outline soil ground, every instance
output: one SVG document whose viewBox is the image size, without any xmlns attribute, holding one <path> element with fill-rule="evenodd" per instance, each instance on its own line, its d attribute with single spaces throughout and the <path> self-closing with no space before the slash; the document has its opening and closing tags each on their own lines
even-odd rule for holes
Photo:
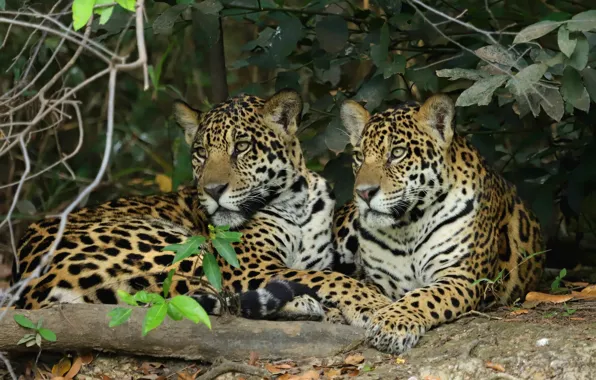
<svg viewBox="0 0 596 380">
<path fill-rule="evenodd" d="M 398 356 L 387 355 L 365 346 L 357 347 L 348 353 L 326 358 L 314 358 L 298 361 L 288 358 L 281 358 L 277 361 L 262 361 L 258 359 L 258 352 L 248 353 L 244 363 L 263 368 L 271 374 L 268 378 L 281 380 L 334 379 L 347 379 L 351 378 L 374 379 L 434 380 L 461 379 L 479 380 L 488 379 L 553 379 L 576 380 L 596 378 L 596 301 L 581 301 L 561 305 L 541 306 L 528 310 L 513 310 L 509 308 L 502 308 L 486 314 L 470 315 L 428 332 L 415 348 L 405 354 Z M 209 369 L 210 363 L 193 362 L 142 357 L 130 357 L 96 352 L 82 356 L 85 362 L 91 362 L 81 367 L 75 379 L 126 380 L 130 379 L 187 380 L 197 378 Z M 40 357 L 36 378 L 32 364 L 36 357 L 28 356 L 12 357 L 11 362 L 22 379 L 51 378 L 52 367 L 56 371 L 58 362 L 65 359 L 65 355 L 45 354 Z M 221 379 L 254 379 L 263 378 L 240 373 L 229 373 L 216 378 Z M 0 379 L 10 379 L 7 371 L 0 365 Z"/>
</svg>

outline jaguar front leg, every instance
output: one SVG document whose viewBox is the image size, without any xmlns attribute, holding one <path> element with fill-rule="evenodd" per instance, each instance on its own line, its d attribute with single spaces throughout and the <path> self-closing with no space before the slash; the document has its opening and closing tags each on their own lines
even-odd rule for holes
<svg viewBox="0 0 596 380">
<path fill-rule="evenodd" d="M 437 279 L 433 284 L 406 293 L 402 298 L 388 306 L 376 312 L 366 332 L 367 338 L 374 347 L 382 351 L 397 354 L 404 352 L 413 347 L 424 333 L 430 329 L 446 322 L 452 321 L 467 312 L 476 308 L 482 296 L 482 285 L 475 283 L 475 277 L 470 273 L 452 272 Z"/>
</svg>

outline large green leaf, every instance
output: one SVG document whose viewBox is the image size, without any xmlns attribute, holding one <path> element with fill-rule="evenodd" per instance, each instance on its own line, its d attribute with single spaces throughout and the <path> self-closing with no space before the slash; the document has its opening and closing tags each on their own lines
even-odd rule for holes
<svg viewBox="0 0 596 380">
<path fill-rule="evenodd" d="M 577 41 L 575 49 L 571 56 L 568 60 L 568 64 L 576 69 L 580 71 L 584 69 L 588 63 L 589 53 L 590 48 L 589 43 L 585 36 L 581 35 L 577 37 Z"/>
<path fill-rule="evenodd" d="M 560 25 L 558 22 L 550 21 L 541 21 L 531 25 L 523 29 L 518 33 L 514 39 L 513 43 L 516 44 L 529 42 L 533 40 L 537 39 L 547 34 L 555 29 Z"/>
<path fill-rule="evenodd" d="M 596 30 L 596 9 L 580 13 L 572 17 L 572 19 L 568 22 L 567 27 L 570 31 L 587 32 L 592 30 Z"/>
<path fill-rule="evenodd" d="M 163 248 L 164 251 L 172 251 L 176 253 L 173 259 L 172 264 L 174 264 L 191 256 L 200 253 L 200 247 L 206 240 L 205 236 L 198 235 L 192 237 L 188 239 L 182 244 L 177 244 L 169 245 Z"/>
<path fill-rule="evenodd" d="M 331 16 L 323 16 L 317 23 L 315 29 L 317 39 L 321 47 L 328 52 L 335 53 L 341 52 L 348 40 L 349 33 L 347 24 L 343 17 L 334 15 Z"/>
<path fill-rule="evenodd" d="M 74 0 L 72 6 L 73 20 L 73 24 L 74 30 L 78 30 L 85 26 L 92 15 L 93 11 L 93 8 L 95 4 L 95 0 Z"/>
<path fill-rule="evenodd" d="M 143 321 L 142 330 L 142 336 L 146 336 L 148 332 L 158 327 L 162 323 L 166 316 L 168 307 L 166 303 L 154 305 L 148 309 Z"/>
<path fill-rule="evenodd" d="M 592 100 L 592 101 L 596 103 L 596 69 L 587 68 L 582 71 L 582 75 L 585 86 Z"/>
<path fill-rule="evenodd" d="M 302 36 L 302 24 L 298 18 L 291 14 L 279 13 L 274 15 L 279 21 L 279 26 L 272 35 L 270 49 L 269 49 L 271 58 L 276 62 L 280 62 L 294 51 L 298 42 Z"/>
<path fill-rule="evenodd" d="M 571 56 L 575 49 L 577 43 L 576 39 L 571 39 L 570 37 L 569 30 L 565 26 L 561 26 L 558 31 L 558 44 L 559 48 L 567 57 L 571 57 Z"/>
<path fill-rule="evenodd" d="M 379 43 L 371 47 L 371 57 L 373 61 L 377 67 L 381 68 L 385 67 L 387 61 L 389 45 L 390 40 L 389 35 L 389 31 L 388 24 L 384 23 L 380 30 L 380 38 Z"/>
<path fill-rule="evenodd" d="M 52 330 L 45 328 L 40 328 L 39 327 L 38 332 L 41 336 L 44 339 L 51 342 L 55 342 L 57 340 L 57 336 L 56 335 Z"/>
<path fill-rule="evenodd" d="M 236 253 L 230 242 L 224 239 L 217 237 L 212 242 L 213 246 L 220 255 L 231 265 L 236 268 L 239 268 L 240 266 Z"/>
<path fill-rule="evenodd" d="M 20 326 L 31 329 L 35 329 L 37 327 L 36 326 L 31 320 L 24 316 L 19 314 L 15 314 L 13 318 Z"/>
<path fill-rule="evenodd" d="M 506 75 L 496 75 L 475 82 L 472 86 L 460 94 L 456 102 L 456 106 L 464 107 L 477 104 L 480 105 L 487 105 L 491 102 L 492 96 L 496 89 L 502 86 L 509 77 Z"/>
<path fill-rule="evenodd" d="M 183 12 L 188 8 L 188 4 L 178 4 L 168 8 L 161 14 L 157 17 L 153 23 L 153 31 L 155 34 L 168 35 L 172 34 L 172 28 L 182 12 Z"/>
<path fill-rule="evenodd" d="M 111 310 L 108 314 L 108 316 L 112 318 L 111 319 L 109 323 L 109 327 L 113 327 L 118 326 L 124 323 L 130 318 L 132 311 L 132 309 L 128 308 L 118 307 Z"/>
<path fill-rule="evenodd" d="M 214 255 L 208 252 L 206 252 L 203 257 L 203 262 L 202 264 L 205 275 L 210 283 L 216 290 L 220 291 L 222 288 L 222 279 L 220 269 L 218 265 L 217 261 Z"/>
<path fill-rule="evenodd" d="M 117 292 L 118 297 L 124 302 L 132 306 L 137 306 L 138 304 L 134 296 L 133 296 L 127 292 L 119 289 Z"/>
<path fill-rule="evenodd" d="M 170 305 L 177 310 L 177 312 L 184 316 L 186 318 L 196 323 L 200 322 L 204 324 L 211 329 L 211 325 L 210 320 L 208 315 L 201 305 L 197 301 L 191 297 L 184 295 L 179 295 L 171 299 Z"/>
</svg>

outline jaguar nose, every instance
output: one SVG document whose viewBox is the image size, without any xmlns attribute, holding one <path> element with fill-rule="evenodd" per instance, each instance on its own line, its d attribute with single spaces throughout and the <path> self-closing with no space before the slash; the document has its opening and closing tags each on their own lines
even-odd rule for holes
<svg viewBox="0 0 596 380">
<path fill-rule="evenodd" d="M 217 202 L 223 194 L 227 188 L 229 184 L 206 184 L 204 188 L 205 192 L 210 196 Z"/>
<path fill-rule="evenodd" d="M 357 195 L 368 204 L 370 204 L 371 199 L 377 194 L 380 189 L 380 186 L 365 186 L 367 187 L 357 188 L 356 191 Z"/>
</svg>

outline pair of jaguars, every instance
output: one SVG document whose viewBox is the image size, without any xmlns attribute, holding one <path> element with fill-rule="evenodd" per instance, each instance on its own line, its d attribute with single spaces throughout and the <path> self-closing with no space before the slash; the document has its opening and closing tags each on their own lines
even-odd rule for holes
<svg viewBox="0 0 596 380">
<path fill-rule="evenodd" d="M 494 300 L 505 304 L 521 297 L 536 285 L 543 269 L 543 243 L 539 224 L 509 183 L 489 168 L 477 151 L 462 137 L 454 134 L 454 105 L 447 95 L 435 95 L 422 104 L 407 104 L 372 115 L 356 102 L 346 101 L 341 108 L 341 117 L 354 147 L 353 166 L 356 178 L 353 200 L 334 213 L 333 193 L 323 178 L 307 169 L 297 135 L 303 101 L 295 91 L 283 90 L 266 100 L 251 96 L 237 96 L 202 114 L 181 102 L 175 103 L 174 114 L 192 151 L 192 167 L 197 186 L 173 193 L 144 197 L 123 198 L 72 213 L 47 270 L 39 278 L 31 279 L 21 296 L 19 307 L 38 308 L 55 303 L 117 303 L 116 291 L 160 290 L 174 254 L 162 251 L 164 246 L 183 242 L 190 236 L 208 233 L 208 223 L 231 226 L 243 233 L 242 243 L 234 244 L 241 268 L 233 268 L 220 259 L 225 289 L 239 295 L 242 315 L 252 318 L 317 318 L 364 327 L 372 345 L 385 352 L 400 353 L 415 345 L 425 331 L 478 307 L 481 301 Z M 20 242 L 18 267 L 14 268 L 13 282 L 29 278 L 54 243 L 59 222 L 54 218 L 32 224 Z M 203 275 L 198 257 L 177 262 L 171 294 L 194 294 L 211 313 L 219 313 L 221 306 L 202 291 L 200 279 Z M 479 278 L 494 278 L 502 272 L 501 280 L 489 288 Z"/>
</svg>

